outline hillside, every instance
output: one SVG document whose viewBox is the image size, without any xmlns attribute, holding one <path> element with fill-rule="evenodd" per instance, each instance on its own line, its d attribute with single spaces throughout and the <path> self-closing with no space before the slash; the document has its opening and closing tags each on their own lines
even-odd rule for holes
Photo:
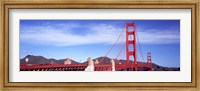
<svg viewBox="0 0 200 91">
<path fill-rule="evenodd" d="M 65 59 L 58 59 L 60 60 L 52 59 L 53 58 L 49 59 L 45 58 L 46 57 L 41 56 L 27 55 L 27 56 L 21 59 L 20 60 L 20 64 L 25 64 L 26 62 L 25 63 L 25 58 L 29 57 L 27 58 L 29 58 L 28 64 L 64 64 L 64 60 L 67 60 L 67 58 Z M 73 60 L 71 60 L 72 62 L 72 64 L 76 64 L 79 63 Z"/>
</svg>

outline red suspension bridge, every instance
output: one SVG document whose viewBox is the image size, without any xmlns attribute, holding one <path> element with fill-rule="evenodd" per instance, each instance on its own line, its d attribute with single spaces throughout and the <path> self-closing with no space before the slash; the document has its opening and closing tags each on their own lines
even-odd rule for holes
<svg viewBox="0 0 200 91">
<path fill-rule="evenodd" d="M 144 57 L 143 57 L 140 45 L 139 38 L 137 34 L 136 27 L 135 23 L 126 23 L 126 42 L 122 47 L 117 55 L 114 60 L 111 60 L 111 64 L 100 64 L 104 59 L 111 51 L 117 43 L 120 38 L 124 32 L 124 30 L 122 30 L 114 44 L 112 46 L 105 55 L 97 64 L 92 61 L 92 59 L 88 59 L 88 64 L 21 64 L 20 67 L 20 71 L 87 71 L 85 70 L 94 71 L 134 71 L 143 70 L 147 70 L 151 71 L 152 69 L 152 63 L 151 52 L 147 53 L 147 60 L 148 61 L 144 62 Z M 122 63 L 116 63 L 116 61 L 124 49 L 126 46 L 126 62 Z M 139 46 L 139 50 L 142 57 L 143 62 L 138 62 L 137 49 L 137 42 Z M 130 57 L 133 57 L 133 61 L 130 60 Z M 130 48 L 130 45 L 133 45 L 133 48 Z"/>
</svg>

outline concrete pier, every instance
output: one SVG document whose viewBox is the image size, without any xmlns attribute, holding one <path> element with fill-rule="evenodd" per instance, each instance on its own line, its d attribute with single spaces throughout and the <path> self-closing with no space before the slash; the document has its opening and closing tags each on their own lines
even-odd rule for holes
<svg viewBox="0 0 200 91">
<path fill-rule="evenodd" d="M 88 60 L 88 65 L 86 69 L 84 70 L 87 71 L 94 71 L 94 63 L 91 57 L 89 57 Z"/>
<path fill-rule="evenodd" d="M 115 62 L 112 58 L 111 62 L 112 66 L 112 71 L 115 71 Z"/>
</svg>

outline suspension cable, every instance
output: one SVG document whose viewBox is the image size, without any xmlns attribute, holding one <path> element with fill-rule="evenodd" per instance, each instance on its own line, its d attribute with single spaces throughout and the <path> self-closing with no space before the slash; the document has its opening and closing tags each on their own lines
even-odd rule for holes
<svg viewBox="0 0 200 91">
<path fill-rule="evenodd" d="M 140 51 L 142 58 L 143 62 L 145 62 L 144 59 L 141 49 L 141 48 L 138 35 L 136 31 L 137 38 L 136 38 L 138 41 Z"/>
<path fill-rule="evenodd" d="M 105 55 L 99 62 L 99 63 L 104 60 L 104 59 L 110 52 L 116 44 L 121 36 L 125 29 L 123 29 L 115 42 L 109 50 Z"/>
<path fill-rule="evenodd" d="M 115 59 L 117 59 L 125 47 L 126 43 L 125 43 L 120 50 L 120 52 L 118 54 Z"/>
</svg>

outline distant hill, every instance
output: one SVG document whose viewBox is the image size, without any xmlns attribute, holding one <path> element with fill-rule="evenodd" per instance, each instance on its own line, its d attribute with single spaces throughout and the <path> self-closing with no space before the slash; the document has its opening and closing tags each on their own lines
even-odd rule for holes
<svg viewBox="0 0 200 91">
<path fill-rule="evenodd" d="M 152 63 L 152 68 L 156 71 L 180 71 L 180 67 L 166 67 L 160 66 L 154 63 Z"/>
<path fill-rule="evenodd" d="M 25 59 L 26 58 L 28 57 L 29 59 L 28 64 L 64 64 L 64 61 L 68 59 L 67 58 L 65 59 L 58 59 L 60 60 L 52 59 L 53 58 L 49 59 L 45 58 L 46 57 L 41 56 L 27 55 L 27 56 L 21 59 L 20 60 L 20 64 L 26 64 Z M 72 64 L 77 64 L 79 63 L 73 60 L 71 60 L 72 62 Z"/>
<path fill-rule="evenodd" d="M 58 59 L 60 60 L 52 59 L 53 58 L 49 59 L 45 58 L 46 57 L 41 56 L 27 55 L 27 56 L 21 59 L 20 60 L 20 64 L 26 64 L 25 59 L 26 58 L 28 57 L 29 59 L 28 64 L 64 64 L 64 61 L 68 59 L 67 58 L 65 59 Z M 180 68 L 178 67 L 166 67 L 160 66 L 154 63 L 153 62 L 152 66 L 155 71 L 180 71 Z M 106 57 L 102 60 L 103 57 L 100 57 L 93 59 L 93 61 L 97 60 L 100 61 L 102 62 L 99 64 L 111 64 L 111 58 L 107 57 Z M 126 62 L 126 60 L 115 60 L 116 65 L 117 64 L 122 63 L 122 64 Z M 80 63 L 73 60 L 71 60 L 72 62 L 72 64 L 77 64 Z M 86 64 L 88 63 L 87 61 L 82 64 Z"/>
<path fill-rule="evenodd" d="M 98 58 L 93 59 L 93 61 L 98 60 L 100 62 L 100 64 L 111 64 L 110 60 L 111 60 L 111 58 L 105 57 L 104 60 L 102 60 L 103 57 L 98 57 Z M 86 61 L 86 62 L 84 62 L 84 64 L 87 64 L 88 62 Z M 102 61 L 101 60 L 102 60 Z M 100 62 L 101 61 L 101 62 Z"/>
</svg>

